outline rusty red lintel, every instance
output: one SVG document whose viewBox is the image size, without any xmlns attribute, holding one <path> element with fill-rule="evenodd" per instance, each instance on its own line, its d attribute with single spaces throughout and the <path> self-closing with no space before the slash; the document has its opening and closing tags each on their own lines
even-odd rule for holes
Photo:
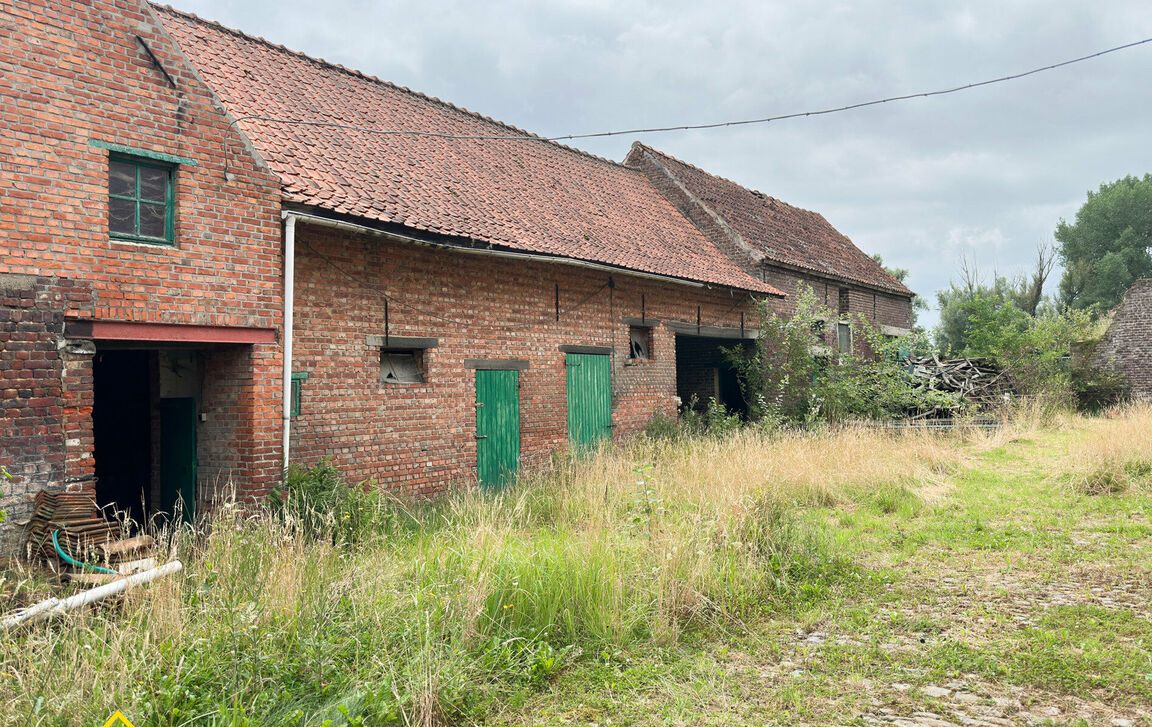
<svg viewBox="0 0 1152 727">
<path fill-rule="evenodd" d="M 114 321 L 69 321 L 66 330 L 69 337 L 105 340 L 173 342 L 250 344 L 276 343 L 276 330 L 269 328 L 259 328 L 122 322 Z"/>
</svg>

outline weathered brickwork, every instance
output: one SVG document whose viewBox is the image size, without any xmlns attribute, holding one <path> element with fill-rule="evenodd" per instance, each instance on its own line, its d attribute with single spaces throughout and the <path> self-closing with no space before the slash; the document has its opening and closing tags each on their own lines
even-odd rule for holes
<svg viewBox="0 0 1152 727">
<path fill-rule="evenodd" d="M 800 290 L 806 287 L 811 290 L 820 304 L 828 308 L 838 318 L 856 321 L 861 317 L 872 325 L 878 327 L 886 326 L 907 331 L 912 328 L 912 306 L 909 298 L 849 283 L 808 275 L 777 267 L 765 266 L 762 270 L 763 280 L 789 294 L 787 299 L 773 302 L 773 308 L 779 315 L 794 315 Z M 837 344 L 836 327 L 830 324 L 825 329 L 825 344 L 834 348 Z M 853 339 L 853 345 L 856 350 L 866 354 L 863 340 Z M 841 310 L 842 291 L 846 291 L 848 305 L 846 312 Z"/>
<path fill-rule="evenodd" d="M 746 239 L 734 221 L 727 219 L 715 209 L 715 200 L 700 198 L 686 182 L 671 172 L 656 155 L 635 147 L 625 162 L 644 172 L 650 183 L 700 230 L 709 239 L 747 271 L 786 294 L 789 298 L 773 300 L 772 309 L 780 315 L 795 314 L 798 291 L 803 286 L 810 288 L 821 303 L 840 316 L 839 294 L 842 288 L 849 291 L 848 308 L 843 315 L 854 320 L 860 315 L 875 326 L 883 325 L 901 329 L 911 329 L 911 300 L 909 295 L 900 295 L 875 286 L 797 269 L 776 263 L 759 249 L 756 240 Z M 826 329 L 826 343 L 835 347 L 835 327 L 829 325 Z M 874 263 L 856 249 L 855 254 L 874 267 Z M 723 185 L 735 187 L 733 183 L 723 180 L 714 180 Z M 697 169 L 701 176 L 715 179 Z"/>
<path fill-rule="evenodd" d="M 8 483 L 15 496 L 92 479 L 92 344 L 74 340 L 61 349 L 64 320 L 277 328 L 282 320 L 279 185 L 229 126 L 229 119 L 144 4 L 135 0 L 0 0 L 0 149 L 0 274 L 34 278 L 36 306 L 6 289 L 0 360 L 6 379 L 20 366 L 36 365 L 54 394 L 23 396 L 26 386 L 0 386 L 5 431 L 0 462 L 24 472 L 35 469 L 35 482 Z M 209 376 L 213 387 L 234 389 L 227 415 L 239 417 L 234 466 L 208 467 L 207 473 L 246 477 L 248 487 L 267 488 L 278 474 L 278 346 L 265 344 L 249 348 L 243 369 L 225 367 Z M 182 159 L 175 167 L 175 237 L 173 245 L 144 244 L 110 239 L 108 216 L 109 145 Z M 32 431 L 37 442 L 29 446 L 27 436 L 10 438 L 9 431 Z M 207 440 L 215 438 L 211 425 L 204 425 Z"/>
<path fill-rule="evenodd" d="M 1124 374 L 1132 388 L 1133 397 L 1152 399 L 1152 279 L 1143 279 L 1135 282 L 1125 295 L 1107 331 L 1094 351 L 1093 363 L 1096 367 L 1113 369 Z"/>
<path fill-rule="evenodd" d="M 0 413 L 4 414 L 0 459 L 14 474 L 0 503 L 16 521 L 27 516 L 29 497 L 42 488 L 99 488 L 95 476 L 108 483 L 96 444 L 109 428 L 95 402 L 112 390 L 100 382 L 111 368 L 125 378 L 130 360 L 147 380 L 139 420 L 144 426 L 143 470 L 151 470 L 151 502 L 162 499 L 155 473 L 161 468 L 160 401 L 194 398 L 200 512 L 226 491 L 259 500 L 278 479 L 281 462 L 281 342 L 283 276 L 280 178 L 269 172 L 148 6 L 138 0 L 0 0 L 0 150 Z M 293 461 L 309 463 L 330 456 L 352 479 L 370 479 L 412 494 L 428 495 L 476 478 L 475 360 L 520 360 L 521 461 L 528 468 L 568 446 L 566 368 L 562 346 L 596 347 L 610 354 L 613 437 L 633 435 L 657 414 L 675 415 L 678 392 L 722 396 L 733 382 L 723 374 L 719 338 L 756 325 L 754 303 L 746 292 L 553 263 L 449 250 L 299 222 L 297 229 L 294 371 L 307 374 L 292 432 Z M 804 282 L 832 309 L 898 328 L 908 328 L 912 312 L 907 297 L 768 265 L 719 218 L 702 216 L 688 198 L 672 203 L 750 274 L 793 296 L 770 302 L 779 314 L 792 312 L 798 283 Z M 175 182 L 174 238 L 170 246 L 126 241 L 109 236 L 109 153 L 133 153 L 171 165 Z M 436 338 L 437 345 L 420 349 L 423 383 L 383 383 L 380 349 L 369 336 Z M 268 334 L 263 344 L 184 343 L 174 328 L 146 344 L 108 323 L 258 330 Z M 700 278 L 761 288 L 702 239 L 711 272 L 722 262 L 736 277 Z M 629 329 L 650 322 L 650 359 L 629 359 Z M 670 213 L 687 240 L 698 232 L 660 198 L 660 214 Z M 827 327 L 828 343 L 835 347 L 835 326 Z"/>
<path fill-rule="evenodd" d="M 30 509 L 29 497 L 46 485 L 54 489 L 91 487 L 90 477 L 84 477 L 89 464 L 83 452 L 91 450 L 91 430 L 84 425 L 89 410 L 82 393 L 91 389 L 90 355 L 84 346 L 68 346 L 63 336 L 65 310 L 75 313 L 90 312 L 94 303 L 90 285 L 50 277 L 0 274 L 0 414 L 0 443 L 4 465 L 13 479 L 0 482 L 0 509 L 6 510 L 11 520 L 26 519 Z"/>
<path fill-rule="evenodd" d="M 611 350 L 614 436 L 621 437 L 640 431 L 655 413 L 676 414 L 676 335 L 665 325 L 672 320 L 695 324 L 699 305 L 701 324 L 739 328 L 741 311 L 751 321 L 749 294 L 682 285 L 564 265 L 522 261 L 415 246 L 300 224 L 297 229 L 295 371 L 308 374 L 292 433 L 292 461 L 309 463 L 328 455 L 354 479 L 373 478 L 414 494 L 441 492 L 448 484 L 473 481 L 476 458 L 475 371 L 465 367 L 465 359 L 524 359 L 530 367 L 520 373 L 521 449 L 524 466 L 538 465 L 567 445 L 566 370 L 561 345 L 598 346 Z M 424 384 L 380 383 L 380 348 L 368 344 L 368 336 L 385 334 L 385 293 L 392 298 L 387 313 L 389 336 L 438 338 L 438 347 L 424 350 Z M 628 360 L 629 318 L 659 319 L 652 332 L 651 361 Z M 560 296 L 560 317 L 556 321 L 556 285 Z"/>
</svg>

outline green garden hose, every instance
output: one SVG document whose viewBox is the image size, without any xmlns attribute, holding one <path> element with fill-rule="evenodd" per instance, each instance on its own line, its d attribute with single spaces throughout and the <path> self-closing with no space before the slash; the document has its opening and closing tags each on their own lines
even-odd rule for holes
<svg viewBox="0 0 1152 727">
<path fill-rule="evenodd" d="M 52 534 L 52 540 L 57 554 L 66 562 L 82 569 L 89 569 L 101 573 L 119 575 L 117 571 L 113 570 L 97 565 L 84 563 L 76 560 L 66 553 L 61 547 L 58 541 L 58 536 L 59 530 L 54 530 Z"/>
</svg>

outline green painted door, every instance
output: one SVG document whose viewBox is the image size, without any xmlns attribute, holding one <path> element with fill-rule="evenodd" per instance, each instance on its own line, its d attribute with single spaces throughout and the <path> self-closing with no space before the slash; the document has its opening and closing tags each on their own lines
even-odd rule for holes
<svg viewBox="0 0 1152 727">
<path fill-rule="evenodd" d="M 601 354 L 583 354 L 567 353 L 566 357 L 569 441 L 572 449 L 578 452 L 590 449 L 599 441 L 609 436 L 611 431 L 611 402 L 609 356 Z"/>
<path fill-rule="evenodd" d="M 477 476 L 481 485 L 488 488 L 500 488 L 513 478 L 519 465 L 520 448 L 519 370 L 476 370 L 476 404 Z"/>
<path fill-rule="evenodd" d="M 159 401 L 161 436 L 161 509 L 170 519 L 177 511 L 177 503 L 183 501 L 179 507 L 184 522 L 193 521 L 196 495 L 196 400 L 192 398 L 166 398 Z"/>
</svg>

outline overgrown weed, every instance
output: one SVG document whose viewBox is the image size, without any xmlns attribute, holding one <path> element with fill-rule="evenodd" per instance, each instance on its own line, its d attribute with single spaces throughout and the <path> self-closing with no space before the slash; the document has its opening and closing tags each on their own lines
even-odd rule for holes
<svg viewBox="0 0 1152 727">
<path fill-rule="evenodd" d="M 1052 476 L 1064 482 L 1076 493 L 1088 495 L 1109 495 L 1133 492 L 1145 494 L 1152 493 L 1152 403 L 1145 402 L 1125 405 L 1109 410 L 1103 418 L 1090 420 L 1089 430 L 1073 444 L 1065 457 L 1055 463 Z"/>
<path fill-rule="evenodd" d="M 327 464 L 289 476 L 288 490 L 268 515 L 225 504 L 198 536 L 181 527 L 164 534 L 163 549 L 186 562 L 184 573 L 134 593 L 129 598 L 11 634 L 0 644 L 0 708 L 29 724 L 58 725 L 98 722 L 119 708 L 145 724 L 225 723 L 232 725 L 442 724 L 481 721 L 496 700 L 539 687 L 583 654 L 616 653 L 630 645 L 675 643 L 694 633 L 742 627 L 747 618 L 819 600 L 858 570 L 806 508 L 856 501 L 866 492 L 886 512 L 914 506 L 916 485 L 959 467 L 965 455 L 954 438 L 851 427 L 821 433 L 735 431 L 725 436 L 642 438 L 577 459 L 556 457 L 549 469 L 527 474 L 498 494 L 468 488 L 431 503 L 410 502 L 370 486 L 345 484 Z"/>
</svg>

